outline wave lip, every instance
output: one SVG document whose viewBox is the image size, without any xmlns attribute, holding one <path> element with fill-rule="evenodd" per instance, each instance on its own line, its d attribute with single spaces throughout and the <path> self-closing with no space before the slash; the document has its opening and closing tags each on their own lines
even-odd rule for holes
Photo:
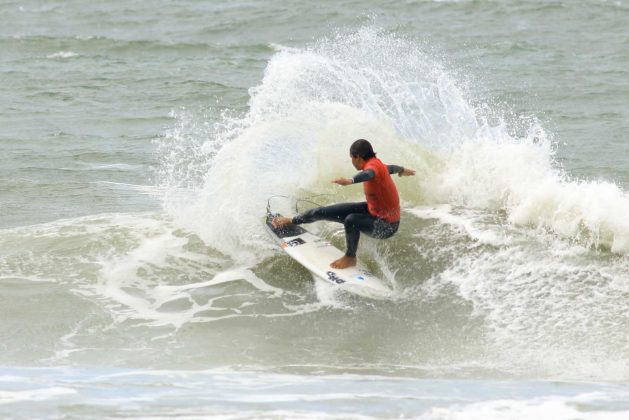
<svg viewBox="0 0 629 420">
<path fill-rule="evenodd" d="M 503 134 L 502 138 L 486 141 L 477 140 L 466 142 L 444 159 L 444 170 L 437 174 L 429 186 L 429 190 L 437 200 L 474 208 L 505 211 L 509 222 L 515 225 L 544 229 L 588 247 L 601 247 L 616 253 L 629 254 L 629 220 L 623 216 L 629 213 L 629 196 L 615 184 L 603 181 L 571 180 L 569 176 L 555 166 L 550 141 L 541 142 L 527 139 L 517 141 Z"/>
</svg>

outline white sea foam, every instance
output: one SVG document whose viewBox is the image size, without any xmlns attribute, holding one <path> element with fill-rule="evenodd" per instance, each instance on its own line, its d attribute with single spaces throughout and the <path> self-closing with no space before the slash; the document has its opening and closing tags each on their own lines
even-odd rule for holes
<svg viewBox="0 0 629 420">
<path fill-rule="evenodd" d="M 629 409 L 594 409 L 600 402 L 600 398 L 606 399 L 606 397 L 597 393 L 589 394 L 590 393 L 573 396 L 562 396 L 542 397 L 526 399 L 503 399 L 456 405 L 446 407 L 432 408 L 429 413 L 418 417 L 423 420 L 517 420 L 524 419 L 555 420 L 571 420 L 576 419 L 599 420 L 616 420 L 629 416 Z"/>
<path fill-rule="evenodd" d="M 115 190 L 133 191 L 150 196 L 159 197 L 163 196 L 163 189 L 158 186 L 146 185 L 142 185 L 123 183 L 114 182 L 106 181 L 98 181 L 93 183 L 95 184 L 102 185 L 108 188 Z"/>
<path fill-rule="evenodd" d="M 58 398 L 59 397 L 72 395 L 76 393 L 74 389 L 63 387 L 51 387 L 49 388 L 34 389 L 13 391 L 4 391 L 0 390 L 0 404 L 7 404 L 30 401 L 41 401 Z"/>
<path fill-rule="evenodd" d="M 0 258 L 1 280 L 55 283 L 53 291 L 62 295 L 50 297 L 52 306 L 66 292 L 95 303 L 111 318 L 112 325 L 129 324 L 154 328 L 147 339 L 156 339 L 173 334 L 185 324 L 213 322 L 234 318 L 286 317 L 317 311 L 327 306 L 322 304 L 310 304 L 307 297 L 270 284 L 247 267 L 234 265 L 233 261 L 200 243 L 197 238 L 173 225 L 169 220 L 155 214 L 146 213 L 133 215 L 107 214 L 57 221 L 45 224 L 4 230 L 0 247 L 8 252 Z M 58 362 L 73 357 L 80 357 L 86 350 L 85 330 L 92 330 L 94 321 L 100 322 L 97 314 L 77 314 L 75 322 L 65 325 L 66 333 L 57 337 L 53 353 L 45 356 L 45 360 Z"/>
<path fill-rule="evenodd" d="M 454 256 L 449 267 L 421 286 L 421 291 L 434 298 L 442 291 L 448 295 L 447 285 L 455 285 L 459 294 L 473 304 L 474 314 L 483 319 L 486 336 L 492 343 L 492 365 L 496 368 L 524 377 L 542 376 L 570 380 L 585 378 L 596 380 L 625 380 L 628 368 L 624 359 L 626 339 L 617 333 L 627 325 L 626 298 L 623 293 L 627 278 L 628 261 L 621 257 L 603 261 L 592 256 L 587 249 L 577 244 L 569 244 L 553 235 L 541 232 L 524 236 L 519 230 L 506 230 L 503 245 L 471 249 Z"/>
<path fill-rule="evenodd" d="M 50 59 L 64 59 L 73 58 L 79 56 L 79 54 L 74 52 L 68 51 L 59 51 L 59 52 L 52 54 L 48 55 L 47 58 Z"/>
<path fill-rule="evenodd" d="M 99 164 L 91 163 L 89 164 L 85 164 L 88 170 L 103 171 L 111 170 L 114 171 L 136 171 L 143 168 L 143 165 L 138 165 L 121 163 L 105 164 Z"/>
<path fill-rule="evenodd" d="M 443 170 L 429 186 L 429 192 L 434 194 L 436 200 L 483 209 L 505 210 L 512 224 L 545 228 L 565 238 L 578 240 L 588 246 L 602 246 L 623 254 L 629 252 L 629 223 L 624 215 L 629 211 L 629 196 L 616 185 L 602 181 L 571 181 L 560 171 L 553 166 L 552 153 L 548 141 L 533 141 L 538 136 L 518 141 L 509 137 L 505 132 L 495 138 L 480 137 L 472 141 L 465 141 L 444 160 Z"/>
<path fill-rule="evenodd" d="M 472 239 L 481 243 L 495 246 L 506 245 L 510 240 L 501 232 L 495 232 L 495 226 L 487 226 L 479 227 L 474 221 L 474 211 L 466 210 L 467 214 L 461 215 L 453 214 L 451 205 L 438 205 L 436 206 L 424 206 L 407 209 L 408 212 L 420 218 L 437 219 L 441 223 L 450 225 L 455 227 L 466 233 Z"/>
<path fill-rule="evenodd" d="M 212 274 L 213 261 L 205 256 L 184 250 L 189 240 L 184 236 L 178 236 L 174 230 L 166 225 L 162 225 L 143 232 L 136 228 L 134 233 L 139 241 L 135 247 L 122 255 L 112 258 L 101 259 L 100 264 L 99 282 L 94 287 L 94 293 L 111 301 L 108 305 L 119 320 L 135 319 L 151 323 L 151 325 L 170 325 L 178 327 L 194 318 L 197 313 L 212 309 L 212 300 L 206 304 L 198 304 L 187 291 L 231 281 L 244 279 L 253 285 L 266 285 L 246 270 L 222 271 L 213 281 L 181 286 L 165 285 L 161 283 L 165 279 L 154 272 L 173 265 L 168 261 L 179 261 L 185 265 L 190 265 L 195 271 L 195 277 Z M 167 310 L 162 308 L 175 301 L 179 304 Z"/>
<path fill-rule="evenodd" d="M 0 413 L 7 415 L 11 402 L 50 401 L 28 407 L 32 417 L 46 416 L 52 410 L 64 411 L 65 404 L 86 406 L 101 417 L 111 415 L 137 417 L 138 403 L 153 417 L 220 418 L 376 418 L 400 416 L 427 420 L 446 419 L 526 419 L 531 418 L 569 420 L 573 419 L 600 420 L 623 418 L 628 412 L 626 387 L 591 384 L 428 379 L 362 374 L 288 374 L 227 368 L 191 371 L 159 369 L 146 370 L 53 368 L 49 369 L 21 369 L 6 382 L 8 386 L 21 387 L 34 381 L 46 383 L 48 387 L 5 392 L 0 392 L 0 406 L 8 410 Z"/>
</svg>

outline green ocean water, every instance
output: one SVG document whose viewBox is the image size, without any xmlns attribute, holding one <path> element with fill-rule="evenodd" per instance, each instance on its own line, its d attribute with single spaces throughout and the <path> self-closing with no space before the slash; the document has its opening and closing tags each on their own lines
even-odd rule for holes
<svg viewBox="0 0 629 420">
<path fill-rule="evenodd" d="M 0 344 L 0 416 L 10 418 L 170 418 L 462 418 L 622 418 L 627 415 L 629 252 L 629 175 L 625 154 L 629 132 L 629 4 L 623 1 L 410 1 L 271 2 L 168 2 L 0 1 Z M 267 197 L 277 193 L 326 203 L 361 199 L 362 190 L 330 185 L 330 179 L 355 173 L 346 152 L 354 138 L 371 139 L 381 160 L 417 169 L 417 177 L 396 179 L 404 207 L 401 230 L 387 242 L 361 238 L 359 259 L 395 290 L 391 299 L 376 301 L 328 290 L 273 245 L 260 223 Z M 340 247 L 344 244 L 340 226 L 320 224 L 313 228 Z"/>
</svg>

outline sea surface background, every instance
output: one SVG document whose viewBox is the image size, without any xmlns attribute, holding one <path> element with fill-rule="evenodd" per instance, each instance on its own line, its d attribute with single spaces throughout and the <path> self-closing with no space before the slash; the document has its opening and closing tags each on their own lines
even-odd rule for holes
<svg viewBox="0 0 629 420">
<path fill-rule="evenodd" d="M 629 304 L 629 4 L 625 1 L 287 1 L 1 1 L 0 9 L 0 418 L 231 418 L 614 419 L 629 416 Z M 274 246 L 261 225 L 267 201 L 272 194 L 306 198 L 319 204 L 362 199 L 361 187 L 337 187 L 328 181 L 355 173 L 346 152 L 354 138 L 370 138 L 381 160 L 416 169 L 414 178 L 395 178 L 404 204 L 400 232 L 386 242 L 362 238 L 358 258 L 395 290 L 389 299 L 373 301 L 327 288 Z M 344 234 L 338 225 L 319 223 L 312 228 L 342 248 Z"/>
</svg>

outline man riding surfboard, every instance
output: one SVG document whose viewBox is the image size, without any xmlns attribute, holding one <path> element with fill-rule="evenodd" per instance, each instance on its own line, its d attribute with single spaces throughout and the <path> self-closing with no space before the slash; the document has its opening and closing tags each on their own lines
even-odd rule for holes
<svg viewBox="0 0 629 420">
<path fill-rule="evenodd" d="M 385 239 L 394 235 L 398 230 L 400 218 L 400 209 L 398 192 L 390 174 L 397 174 L 401 176 L 412 176 L 416 174 L 414 170 L 395 165 L 386 165 L 377 158 L 372 146 L 367 140 L 359 139 L 350 146 L 350 155 L 353 165 L 359 172 L 351 178 L 337 178 L 331 182 L 344 186 L 356 183 L 363 183 L 366 201 L 358 203 L 341 203 L 312 209 L 291 218 L 279 216 L 272 219 L 273 227 L 279 228 L 291 224 L 300 224 L 323 220 L 343 223 L 345 228 L 347 246 L 345 255 L 329 264 L 333 268 L 339 269 L 355 266 L 357 262 L 356 253 L 361 232 L 378 239 Z"/>
</svg>

